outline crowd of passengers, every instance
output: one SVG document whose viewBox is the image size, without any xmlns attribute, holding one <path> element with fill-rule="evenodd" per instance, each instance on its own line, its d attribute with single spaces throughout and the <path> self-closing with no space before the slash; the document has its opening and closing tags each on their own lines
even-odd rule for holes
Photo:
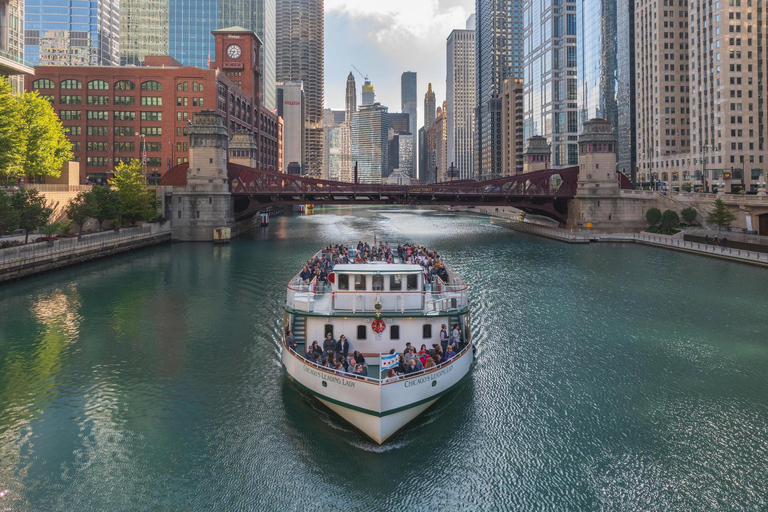
<svg viewBox="0 0 768 512">
<path fill-rule="evenodd" d="M 462 350 L 461 332 L 458 324 L 454 325 L 453 330 L 449 333 L 447 326 L 442 324 L 440 334 L 440 343 L 434 343 L 430 349 L 423 343 L 418 351 L 409 341 L 403 352 L 399 354 L 398 363 L 395 367 L 389 369 L 385 380 L 393 380 L 435 367 L 454 358 Z M 308 348 L 304 355 L 305 359 L 320 367 L 325 368 L 338 374 L 350 374 L 356 377 L 368 378 L 368 366 L 363 354 L 355 349 L 350 355 L 350 346 L 346 336 L 342 334 L 337 341 L 331 333 L 327 333 L 322 346 L 315 340 Z M 289 348 L 295 351 L 297 347 L 293 334 L 289 331 L 286 336 L 286 342 Z M 389 354 L 394 354 L 396 350 L 392 349 Z"/>
<path fill-rule="evenodd" d="M 357 264 L 377 262 L 396 263 L 398 260 L 403 263 L 420 265 L 423 269 L 426 282 L 431 282 L 437 277 L 447 283 L 449 278 L 448 273 L 437 252 L 429 250 L 425 247 L 412 244 L 399 244 L 394 249 L 389 243 L 383 242 L 371 245 L 366 242 L 359 241 L 355 252 L 351 255 L 348 247 L 341 244 L 331 245 L 323 249 L 320 256 L 316 256 L 310 259 L 299 274 L 300 279 L 304 282 L 310 282 L 317 277 L 318 283 L 326 284 L 328 275 L 333 271 L 334 265 L 353 262 Z"/>
</svg>

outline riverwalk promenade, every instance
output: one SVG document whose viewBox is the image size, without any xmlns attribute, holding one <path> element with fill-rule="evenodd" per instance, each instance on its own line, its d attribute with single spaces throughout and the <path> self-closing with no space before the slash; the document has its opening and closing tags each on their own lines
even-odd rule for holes
<svg viewBox="0 0 768 512">
<path fill-rule="evenodd" d="M 615 242 L 636 243 L 723 259 L 768 267 L 768 253 L 751 250 L 728 248 L 684 240 L 681 234 L 674 236 L 659 235 L 646 233 L 627 233 L 605 234 L 597 233 L 581 230 L 570 230 L 533 223 L 495 217 L 491 217 L 491 224 L 502 226 L 521 232 L 544 237 L 570 243 Z"/>
<path fill-rule="evenodd" d="M 73 238 L 63 238 L 51 241 L 34 243 L 0 249 L 0 283 L 104 257 L 171 241 L 171 231 L 169 225 L 150 224 L 145 226 L 106 231 Z"/>
</svg>

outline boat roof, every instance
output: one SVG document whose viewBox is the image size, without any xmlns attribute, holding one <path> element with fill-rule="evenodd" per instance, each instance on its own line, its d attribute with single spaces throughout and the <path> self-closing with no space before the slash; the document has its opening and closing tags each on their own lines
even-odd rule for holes
<svg viewBox="0 0 768 512">
<path fill-rule="evenodd" d="M 415 264 L 388 264 L 385 262 L 379 262 L 377 263 L 347 264 L 338 264 L 333 267 L 333 272 L 338 273 L 395 273 L 399 274 L 408 273 L 419 273 L 423 272 L 422 266 Z"/>
</svg>

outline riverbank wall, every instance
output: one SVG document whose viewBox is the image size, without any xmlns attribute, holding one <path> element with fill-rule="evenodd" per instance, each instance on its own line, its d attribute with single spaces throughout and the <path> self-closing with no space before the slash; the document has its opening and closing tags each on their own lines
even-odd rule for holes
<svg viewBox="0 0 768 512">
<path fill-rule="evenodd" d="M 68 238 L 0 249 L 0 283 L 6 282 L 87 262 L 94 260 L 143 248 L 171 242 L 171 227 L 153 224 L 145 226 L 92 234 L 76 238 Z"/>
</svg>

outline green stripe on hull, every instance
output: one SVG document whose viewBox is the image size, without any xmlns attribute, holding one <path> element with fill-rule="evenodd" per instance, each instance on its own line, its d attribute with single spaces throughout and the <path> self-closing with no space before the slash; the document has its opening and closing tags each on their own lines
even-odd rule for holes
<svg viewBox="0 0 768 512">
<path fill-rule="evenodd" d="M 298 385 L 304 390 L 317 397 L 345 408 L 380 418 L 388 415 L 395 414 L 439 398 L 454 388 L 464 380 L 470 373 L 469 371 L 453 385 L 437 394 L 431 396 L 425 399 L 397 408 L 382 412 L 373 411 L 352 405 L 323 395 L 307 387 L 291 376 L 286 370 L 286 374 Z M 284 364 L 283 369 L 285 370 Z"/>
</svg>

